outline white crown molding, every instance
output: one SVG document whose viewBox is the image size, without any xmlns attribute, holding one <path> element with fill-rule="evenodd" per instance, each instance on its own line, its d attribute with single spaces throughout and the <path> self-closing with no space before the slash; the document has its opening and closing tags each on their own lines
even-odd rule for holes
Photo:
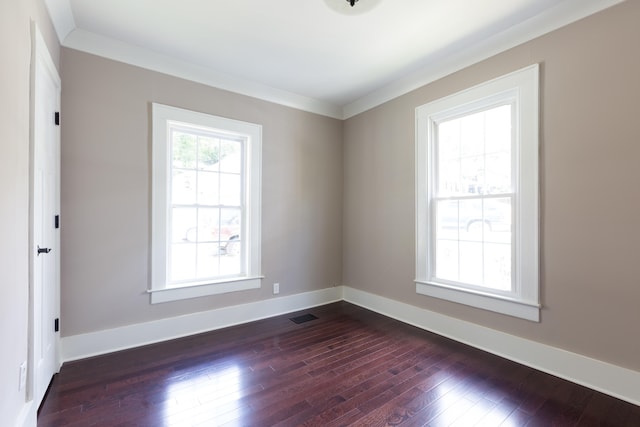
<svg viewBox="0 0 640 427">
<path fill-rule="evenodd" d="M 185 79 L 285 106 L 338 119 L 347 119 L 366 111 L 453 73 L 502 52 L 617 4 L 627 0 L 567 0 L 524 22 L 468 48 L 430 58 L 429 64 L 348 104 L 341 106 L 220 73 L 209 68 L 195 65 L 76 28 L 75 22 L 69 0 L 44 0 L 47 6 L 59 39 L 63 46 Z"/>
<path fill-rule="evenodd" d="M 44 2 L 48 11 L 55 29 L 59 42 L 62 44 L 66 38 L 76 27 L 75 21 L 70 3 L 70 0 L 44 0 Z"/>
<path fill-rule="evenodd" d="M 342 119 L 342 109 L 338 106 L 322 101 L 285 91 L 218 72 L 206 67 L 196 65 L 156 53 L 152 51 L 79 29 L 70 32 L 64 42 L 63 46 L 128 64 L 221 89 L 289 107 L 338 119 Z"/>
<path fill-rule="evenodd" d="M 343 106 L 343 120 L 352 117 L 433 82 L 439 79 L 541 36 L 627 0 L 567 0 L 542 13 L 507 30 L 493 36 L 465 49 L 460 50 L 453 54 L 447 52 L 441 56 L 432 58 L 427 66 L 411 73 L 406 76 L 376 90 L 353 102 Z"/>
<path fill-rule="evenodd" d="M 621 367 L 561 349 L 495 330 L 363 291 L 344 286 L 344 300 L 403 322 L 516 362 L 624 400 L 636 405 L 640 405 L 640 372 Z"/>
</svg>

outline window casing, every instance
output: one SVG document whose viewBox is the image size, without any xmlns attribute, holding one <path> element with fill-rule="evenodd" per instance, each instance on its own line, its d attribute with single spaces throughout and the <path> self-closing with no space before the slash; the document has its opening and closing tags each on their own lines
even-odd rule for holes
<svg viewBox="0 0 640 427">
<path fill-rule="evenodd" d="M 157 303 L 236 291 L 259 288 L 261 280 L 260 228 L 261 158 L 261 126 L 154 103 L 152 107 L 153 130 L 152 141 L 152 234 L 151 303 Z"/>
<path fill-rule="evenodd" d="M 538 162 L 538 65 L 534 65 L 450 96 L 416 108 L 416 289 L 418 293 L 539 322 Z"/>
</svg>

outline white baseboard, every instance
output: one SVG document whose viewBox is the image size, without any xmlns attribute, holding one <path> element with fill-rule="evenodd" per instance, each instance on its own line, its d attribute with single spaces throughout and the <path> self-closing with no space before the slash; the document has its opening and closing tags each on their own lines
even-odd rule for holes
<svg viewBox="0 0 640 427">
<path fill-rule="evenodd" d="M 621 399 L 636 405 L 640 405 L 640 372 L 634 371 L 543 344 L 498 331 L 376 295 L 344 286 L 344 300 L 403 322 L 438 334 L 533 368 Z"/>
<path fill-rule="evenodd" d="M 63 362 L 71 361 L 177 338 L 214 330 L 262 319 L 342 300 L 342 287 L 334 287 L 317 291 L 270 299 L 241 305 L 226 307 L 218 309 L 121 327 L 84 334 L 65 337 L 61 338 L 62 358 Z"/>
<path fill-rule="evenodd" d="M 36 427 L 37 423 L 37 418 L 35 406 L 32 400 L 24 404 L 21 410 L 15 423 L 15 427 Z"/>
<path fill-rule="evenodd" d="M 85 334 L 66 337 L 61 339 L 62 358 L 65 362 L 223 328 L 343 300 L 398 320 L 486 351 L 505 358 L 624 400 L 640 406 L 640 372 L 634 371 L 502 332 L 352 288 L 339 286 L 322 290 L 207 311 Z"/>
</svg>

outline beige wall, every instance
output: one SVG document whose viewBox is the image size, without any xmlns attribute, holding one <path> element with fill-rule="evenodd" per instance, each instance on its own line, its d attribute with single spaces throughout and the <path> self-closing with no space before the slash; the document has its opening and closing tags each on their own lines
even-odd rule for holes
<svg viewBox="0 0 640 427">
<path fill-rule="evenodd" d="M 13 424 L 25 404 L 25 393 L 18 391 L 19 365 L 28 358 L 28 324 L 29 285 L 28 266 L 29 160 L 29 103 L 31 38 L 30 33 L 31 20 L 37 22 L 44 36 L 56 65 L 59 57 L 59 47 L 45 9 L 40 1 L 32 0 L 0 1 L 0 247 L 0 409 L 1 423 Z"/>
<path fill-rule="evenodd" d="M 640 371 L 640 345 L 634 329 L 640 324 L 640 283 L 637 272 L 640 236 L 639 141 L 640 58 L 638 54 L 640 3 L 630 1 L 436 82 L 343 123 L 69 50 L 62 50 L 63 103 L 62 248 L 62 334 L 67 336 L 224 306 L 271 298 L 271 283 L 280 281 L 282 295 L 319 289 L 340 283 Z M 541 199 L 542 203 L 542 323 L 536 324 L 414 294 L 414 107 L 535 62 L 542 63 Z M 149 208 L 149 102 L 160 102 L 264 125 L 263 272 L 267 276 L 262 290 L 151 306 L 148 302 Z M 0 1 L 0 334 L 0 413 L 12 426 L 26 399 L 17 389 L 18 368 L 28 353 L 28 244 L 30 19 L 39 23 L 56 64 L 62 54 L 41 0 Z"/>
<path fill-rule="evenodd" d="M 639 371 L 640 344 L 633 336 L 633 328 L 640 324 L 640 286 L 636 269 L 640 228 L 639 170 L 635 165 L 640 154 L 640 128 L 637 124 L 640 66 L 637 44 L 640 39 L 640 3 L 627 2 L 475 65 L 343 122 L 253 99 L 67 49 L 61 53 L 63 87 L 62 206 L 62 335 L 68 336 L 270 298 L 272 282 L 280 282 L 282 295 L 321 289 L 339 283 Z M 541 64 L 541 264 L 542 322 L 534 323 L 415 294 L 414 283 L 414 110 L 417 106 L 536 62 Z M 150 173 L 149 102 L 163 103 L 264 125 L 263 212 L 263 272 L 266 278 L 260 290 L 154 305 L 148 302 Z"/>
<path fill-rule="evenodd" d="M 640 323 L 640 276 L 638 269 L 640 250 L 640 129 L 638 117 L 640 110 L 640 2 L 629 1 L 468 68 L 346 121 L 345 126 L 344 247 L 343 284 L 635 370 L 640 370 L 640 343 L 636 331 Z M 534 323 L 415 294 L 414 283 L 414 109 L 419 105 L 537 62 L 541 64 L 541 270 L 542 321 Z"/>
<path fill-rule="evenodd" d="M 68 49 L 62 49 L 62 112 L 62 288 L 61 292 L 62 336 L 69 336 L 195 312 L 272 298 L 272 283 L 280 282 L 280 296 L 322 289 L 340 283 L 342 272 L 342 122 L 231 93 Z M 263 167 L 262 270 L 265 277 L 262 289 L 162 304 L 150 305 L 146 291 L 149 287 L 150 201 L 150 102 L 156 102 L 263 125 Z"/>
</svg>

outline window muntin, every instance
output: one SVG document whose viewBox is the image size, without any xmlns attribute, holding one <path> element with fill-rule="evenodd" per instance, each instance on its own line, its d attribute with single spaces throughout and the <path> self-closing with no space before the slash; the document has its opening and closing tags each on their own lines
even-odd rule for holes
<svg viewBox="0 0 640 427">
<path fill-rule="evenodd" d="M 418 293 L 536 321 L 539 319 L 538 188 L 538 66 L 534 65 L 450 96 L 428 103 L 416 109 L 416 289 Z"/>
<path fill-rule="evenodd" d="M 203 129 L 176 122 L 169 122 L 170 152 L 171 162 L 168 233 L 172 238 L 169 248 L 168 286 L 189 282 L 220 279 L 243 276 L 247 271 L 244 261 L 243 221 L 245 207 L 243 169 L 246 138 L 223 134 L 213 129 Z"/>
<path fill-rule="evenodd" d="M 435 155 L 431 162 L 435 172 L 434 194 L 432 198 L 433 222 L 432 280 L 450 284 L 510 292 L 512 288 L 513 235 L 511 231 L 512 210 L 514 195 L 512 178 L 513 114 L 514 102 L 472 111 L 458 117 L 450 118 L 434 124 L 433 151 Z"/>
<path fill-rule="evenodd" d="M 260 287 L 261 157 L 261 126 L 153 103 L 152 202 L 152 225 L 151 246 L 152 250 L 151 299 L 153 303 L 256 288 Z"/>
</svg>

